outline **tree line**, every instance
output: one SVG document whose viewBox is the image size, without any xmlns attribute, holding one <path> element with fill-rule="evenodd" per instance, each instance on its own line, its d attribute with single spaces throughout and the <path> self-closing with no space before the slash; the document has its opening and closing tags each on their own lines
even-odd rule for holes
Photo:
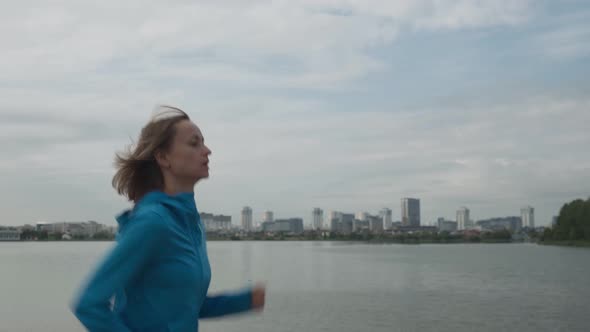
<svg viewBox="0 0 590 332">
<path fill-rule="evenodd" d="M 549 242 L 554 241 L 575 241 L 590 242 L 590 197 L 587 200 L 577 199 L 563 205 L 557 218 L 556 224 L 551 228 L 547 228 L 544 232 L 541 240 Z"/>
</svg>

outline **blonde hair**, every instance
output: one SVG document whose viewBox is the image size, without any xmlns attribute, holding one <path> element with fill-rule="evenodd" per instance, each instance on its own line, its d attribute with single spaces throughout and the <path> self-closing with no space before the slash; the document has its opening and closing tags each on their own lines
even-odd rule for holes
<svg viewBox="0 0 590 332">
<path fill-rule="evenodd" d="M 153 190 L 159 190 L 163 189 L 164 181 L 161 170 L 156 160 L 155 155 L 158 151 L 165 151 L 170 148 L 171 144 L 176 133 L 176 124 L 181 121 L 190 119 L 186 113 L 178 108 L 170 106 L 159 106 L 150 120 L 142 129 L 137 144 L 127 147 L 126 151 L 122 153 L 116 153 L 115 159 L 115 163 L 116 172 L 112 180 L 112 186 L 120 195 L 124 195 L 131 201 L 137 203 L 144 195 Z"/>
</svg>

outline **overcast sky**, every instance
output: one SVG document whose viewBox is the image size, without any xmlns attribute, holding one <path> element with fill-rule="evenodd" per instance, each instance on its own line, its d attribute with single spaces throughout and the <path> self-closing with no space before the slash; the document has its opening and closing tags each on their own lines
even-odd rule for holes
<svg viewBox="0 0 590 332">
<path fill-rule="evenodd" d="M 474 220 L 497 216 L 519 215 L 522 205 L 534 206 L 537 224 L 547 224 L 565 202 L 590 196 L 590 4 L 586 1 L 399 1 L 339 0 L 275 1 L 102 1 L 92 4 L 73 1 L 19 1 L 4 5 L 0 14 L 0 184 L 1 224 L 14 225 L 44 221 L 94 220 L 113 225 L 115 215 L 130 205 L 111 188 L 113 155 L 135 139 L 157 104 L 169 104 L 185 109 L 200 127 L 212 151 L 210 178 L 195 188 L 199 211 L 231 214 L 236 225 L 243 205 L 252 206 L 256 222 L 265 210 L 274 210 L 275 218 L 300 217 L 310 223 L 312 207 L 349 212 L 377 212 L 383 207 L 392 208 L 394 220 L 400 220 L 400 197 L 420 197 L 423 224 L 432 223 L 439 216 L 455 219 L 456 209 L 467 206 Z"/>
</svg>

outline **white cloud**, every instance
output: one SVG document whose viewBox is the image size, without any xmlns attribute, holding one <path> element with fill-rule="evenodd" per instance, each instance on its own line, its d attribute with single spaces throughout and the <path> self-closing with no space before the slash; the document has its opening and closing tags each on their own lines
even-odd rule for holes
<svg viewBox="0 0 590 332">
<path fill-rule="evenodd" d="M 542 35 L 538 38 L 538 42 L 541 46 L 546 54 L 557 59 L 564 59 L 590 56 L 590 27 L 586 24 L 580 25 L 566 26 L 555 29 Z M 588 18 L 590 19 L 590 14 Z"/>
<path fill-rule="evenodd" d="M 541 25 L 537 34 L 532 39 L 532 49 L 537 52 L 545 55 L 554 60 L 565 61 L 583 58 L 590 56 L 590 28 L 588 24 L 590 20 L 590 10 L 582 6 L 574 10 L 563 13 L 548 13 L 545 15 L 551 15 L 552 20 Z"/>
<path fill-rule="evenodd" d="M 64 77 L 75 77 L 80 80 L 92 79 L 96 71 L 122 59 L 140 75 L 189 76 L 206 80 L 214 79 L 239 80 L 254 76 L 255 80 L 290 86 L 325 86 L 341 84 L 377 69 L 384 65 L 366 55 L 367 48 L 391 43 L 399 29 L 413 27 L 431 29 L 442 27 L 453 29 L 515 23 L 525 15 L 526 1 L 485 1 L 473 2 L 419 1 L 393 3 L 389 1 L 251 1 L 248 6 L 231 1 L 178 2 L 173 5 L 156 2 L 144 2 L 123 6 L 113 6 L 106 1 L 90 5 L 71 1 L 63 1 L 60 6 L 38 3 L 31 5 L 24 2 L 15 3 L 1 14 L 0 36 L 3 41 L 0 68 L 6 80 L 50 79 Z M 264 75 L 264 69 L 268 64 L 268 56 L 286 56 L 298 63 L 299 71 L 281 74 L 279 70 L 271 76 Z M 190 62 L 162 64 L 161 57 L 185 54 Z M 197 56 L 200 51 L 209 56 Z"/>
<path fill-rule="evenodd" d="M 255 106 L 257 102 L 268 107 L 252 113 L 247 112 L 233 121 L 228 121 L 223 111 L 205 117 L 200 123 L 208 143 L 213 151 L 211 166 L 212 178 L 199 185 L 199 204 L 206 210 L 233 214 L 236 219 L 241 206 L 248 204 L 259 210 L 272 209 L 279 215 L 299 215 L 307 218 L 306 212 L 314 206 L 349 211 L 366 210 L 375 211 L 384 205 L 398 211 L 399 198 L 407 195 L 422 197 L 425 221 L 430 221 L 440 214 L 452 216 L 455 206 L 469 205 L 476 217 L 486 217 L 496 213 L 515 214 L 520 204 L 548 204 L 537 208 L 538 213 L 554 214 L 556 196 L 564 199 L 573 193 L 583 193 L 590 162 L 578 149 L 590 143 L 585 126 L 590 120 L 590 99 L 533 98 L 524 102 L 462 108 L 399 112 L 319 112 L 329 105 L 313 101 L 266 99 L 259 97 L 252 101 L 242 100 L 227 104 L 228 109 L 243 103 L 243 109 Z M 97 198 L 119 207 L 113 191 L 108 189 L 113 153 L 128 144 L 130 140 L 119 132 L 116 140 L 100 135 L 91 141 L 70 142 L 59 140 L 42 150 L 34 149 L 3 162 L 3 173 L 9 176 L 31 172 L 54 179 L 63 179 L 59 187 L 66 194 L 72 190 L 63 187 L 67 180 L 101 186 Z M 49 132 L 57 132 L 62 124 L 58 122 L 49 125 Z M 106 209 L 100 219 L 109 221 L 113 211 Z M 7 202 L 12 197 L 2 197 Z"/>
<path fill-rule="evenodd" d="M 588 99 L 556 94 L 539 98 L 524 96 L 519 100 L 497 100 L 475 106 L 460 90 L 457 106 L 444 101 L 434 106 L 392 109 L 386 100 L 374 100 L 367 95 L 371 88 L 360 79 L 373 72 L 385 73 L 401 83 L 408 78 L 388 71 L 389 58 L 375 55 L 395 43 L 399 35 L 443 30 L 449 32 L 525 24 L 535 17 L 528 1 L 275 1 L 127 2 L 115 6 L 107 2 L 91 4 L 69 1 L 54 4 L 15 2 L 0 13 L 0 95 L 0 148 L 7 154 L 0 160 L 1 178 L 10 190 L 0 192 L 0 199 L 14 206 L 26 198 L 36 210 L 15 209 L 4 213 L 21 223 L 35 219 L 92 218 L 109 223 L 116 209 L 124 205 L 110 187 L 112 154 L 134 139 L 156 103 L 171 103 L 189 111 L 213 149 L 211 179 L 199 185 L 199 204 L 205 210 L 237 216 L 242 205 L 250 204 L 260 211 L 273 208 L 279 216 L 298 215 L 307 218 L 312 206 L 349 211 L 371 210 L 389 205 L 398 214 L 399 198 L 405 195 L 422 197 L 426 222 L 441 214 L 452 216 L 456 207 L 469 204 L 475 216 L 518 212 L 519 204 L 537 204 L 540 215 L 553 215 L 557 203 L 583 191 L 589 159 L 578 151 L 588 145 Z M 586 34 L 568 31 L 565 46 L 581 55 L 579 46 Z M 357 107 L 343 105 L 347 92 L 361 99 Z M 64 212 L 63 195 L 77 204 Z M 548 36 L 549 45 L 564 39 Z"/>
<path fill-rule="evenodd" d="M 574 152 L 590 140 L 583 127 L 590 119 L 589 100 L 563 100 L 543 97 L 516 103 L 441 111 L 440 109 L 418 113 L 374 113 L 314 114 L 312 122 L 306 121 L 312 115 L 294 118 L 267 119 L 262 124 L 260 118 L 223 128 L 234 136 L 247 138 L 238 142 L 223 139 L 227 134 L 213 135 L 218 151 L 213 157 L 213 179 L 205 188 L 212 195 L 204 195 L 206 205 L 221 209 L 225 202 L 216 202 L 206 197 L 219 197 L 217 191 L 231 186 L 239 197 L 250 197 L 251 202 L 264 201 L 268 204 L 295 213 L 300 210 L 282 202 L 289 201 L 309 207 L 317 205 L 332 209 L 355 211 L 368 208 L 375 210 L 382 206 L 397 208 L 399 197 L 406 195 L 422 197 L 426 202 L 425 220 L 434 220 L 435 213 L 453 215 L 448 206 L 470 205 L 478 217 L 491 216 L 495 213 L 518 214 L 518 206 L 538 199 L 536 195 L 555 194 L 562 198 L 569 193 L 583 193 L 587 170 L 590 166 L 587 156 Z M 556 205 L 538 207 L 540 213 L 555 214 Z M 555 191 L 560 183 L 569 189 Z M 367 131 L 374 135 L 365 138 Z M 243 199 L 236 206 L 246 204 Z M 269 208 L 258 204 L 258 209 Z"/>
</svg>

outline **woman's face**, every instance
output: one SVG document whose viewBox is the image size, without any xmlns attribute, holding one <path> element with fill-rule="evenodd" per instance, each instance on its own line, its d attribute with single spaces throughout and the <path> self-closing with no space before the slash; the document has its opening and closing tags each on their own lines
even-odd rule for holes
<svg viewBox="0 0 590 332">
<path fill-rule="evenodd" d="M 212 151 L 205 145 L 203 136 L 199 128 L 193 122 L 186 120 L 177 123 L 175 127 L 176 131 L 173 141 L 169 149 L 166 153 L 166 159 L 168 163 L 168 170 L 176 179 L 182 182 L 190 182 L 193 184 L 200 180 L 209 176 L 208 158 Z"/>
</svg>

